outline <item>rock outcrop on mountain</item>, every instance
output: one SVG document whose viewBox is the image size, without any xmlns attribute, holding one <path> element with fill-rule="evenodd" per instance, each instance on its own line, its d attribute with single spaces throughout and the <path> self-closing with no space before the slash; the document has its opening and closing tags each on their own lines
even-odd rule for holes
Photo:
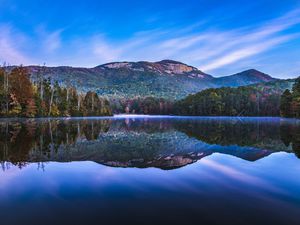
<svg viewBox="0 0 300 225">
<path fill-rule="evenodd" d="M 87 91 L 91 90 L 95 91 L 99 94 L 112 98 L 117 98 L 121 97 L 128 98 L 139 96 L 143 97 L 148 96 L 161 97 L 169 99 L 178 99 L 183 98 L 190 94 L 196 93 L 204 89 L 221 87 L 226 86 L 235 87 L 277 80 L 270 76 L 256 70 L 248 70 L 234 75 L 217 78 L 205 73 L 198 69 L 180 62 L 169 60 L 163 60 L 158 62 L 148 62 L 144 61 L 138 62 L 114 62 L 101 65 L 91 68 L 79 68 L 62 66 L 58 67 L 50 67 L 28 66 L 32 80 L 36 79 L 41 73 L 45 77 L 66 85 L 71 85 L 83 91 Z"/>
</svg>

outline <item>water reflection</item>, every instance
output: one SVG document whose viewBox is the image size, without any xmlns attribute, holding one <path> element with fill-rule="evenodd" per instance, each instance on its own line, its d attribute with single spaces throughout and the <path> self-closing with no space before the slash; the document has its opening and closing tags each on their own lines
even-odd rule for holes
<svg viewBox="0 0 300 225">
<path fill-rule="evenodd" d="M 214 153 L 229 154 L 250 161 L 257 160 L 279 151 L 294 152 L 299 158 L 300 154 L 300 121 L 275 118 L 246 118 L 242 119 L 232 118 L 174 118 L 168 117 L 166 118 L 134 118 L 118 119 L 110 118 L 102 119 L 98 118 L 86 119 L 48 119 L 26 120 L 0 120 L 0 160 L 4 170 L 11 163 L 21 168 L 32 162 L 40 162 L 55 161 L 59 162 L 80 161 L 92 161 L 111 166 L 120 167 L 156 167 L 164 169 L 171 169 L 185 166 Z"/>
</svg>

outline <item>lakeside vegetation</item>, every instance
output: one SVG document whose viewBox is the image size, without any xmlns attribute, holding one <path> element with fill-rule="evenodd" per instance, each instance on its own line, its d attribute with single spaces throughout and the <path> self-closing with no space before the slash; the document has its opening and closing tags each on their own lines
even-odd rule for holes
<svg viewBox="0 0 300 225">
<path fill-rule="evenodd" d="M 175 113 L 178 115 L 185 115 L 196 116 L 200 115 L 207 116 L 275 116 L 279 115 L 279 109 L 280 95 L 276 94 L 270 95 L 269 94 L 259 90 L 255 87 L 249 87 L 245 86 L 247 87 L 231 88 L 226 87 L 214 89 L 214 88 L 205 90 L 198 93 L 194 95 L 191 95 L 175 104 Z"/>
<path fill-rule="evenodd" d="M 81 116 L 107 116 L 112 115 L 112 113 L 108 99 L 101 98 L 94 92 L 80 93 L 73 87 L 62 86 L 48 78 L 46 80 L 43 76 L 42 71 L 39 71 L 34 79 L 30 79 L 30 75 L 27 69 L 21 66 L 10 69 L 4 66 L 0 69 L 0 116 L 5 117 L 38 117 Z"/>
<path fill-rule="evenodd" d="M 281 116 L 285 117 L 289 117 L 300 118 L 300 78 L 298 78 L 293 86 L 292 91 L 288 90 L 290 89 L 285 90 L 281 97 L 281 101 L 280 108 Z"/>
<path fill-rule="evenodd" d="M 300 78 L 295 81 L 279 81 L 259 84 L 257 85 L 244 86 L 236 88 L 225 87 L 221 88 L 213 88 L 202 91 L 176 102 L 174 106 L 174 112 L 176 115 L 203 116 L 285 116 L 288 114 L 283 111 L 283 104 L 288 109 L 292 108 L 292 113 L 287 113 L 292 117 L 299 117 L 300 113 L 300 98 L 298 97 L 300 92 Z M 286 96 L 289 91 L 290 86 L 293 86 L 294 93 L 293 102 L 290 101 L 290 96 Z"/>
<path fill-rule="evenodd" d="M 171 115 L 175 113 L 173 113 L 174 101 L 162 98 L 158 98 L 151 96 L 147 96 L 149 97 L 138 97 L 127 99 L 129 98 L 124 98 L 110 99 L 110 103 L 112 107 L 113 112 L 117 114 L 121 113 L 132 114 L 140 114 L 161 115 Z"/>
<path fill-rule="evenodd" d="M 96 92 L 90 91 L 84 93 L 70 85 L 63 85 L 44 76 L 43 67 L 38 67 L 34 74 L 30 74 L 27 68 L 23 67 L 8 67 L 4 66 L 0 68 L 0 117 L 55 117 L 86 116 L 109 116 L 122 113 L 130 114 L 171 115 L 206 116 L 269 116 L 300 117 L 300 79 L 294 80 L 282 80 L 239 87 L 210 88 L 188 96 L 180 100 L 173 100 L 151 96 L 138 96 L 131 98 L 110 97 L 110 99 L 99 96 Z"/>
<path fill-rule="evenodd" d="M 291 89 L 296 80 L 281 80 L 276 81 L 232 88 L 233 87 L 213 88 L 207 89 L 177 101 L 174 101 L 161 98 L 149 97 L 137 97 L 129 99 L 124 98 L 120 99 L 110 99 L 113 111 L 116 113 L 149 114 L 176 115 L 199 116 L 280 116 L 281 94 L 287 89 Z"/>
</svg>

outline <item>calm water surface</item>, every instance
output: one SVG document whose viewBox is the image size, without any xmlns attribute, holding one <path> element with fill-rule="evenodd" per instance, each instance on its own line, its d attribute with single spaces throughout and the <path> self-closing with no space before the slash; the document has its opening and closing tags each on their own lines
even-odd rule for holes
<svg viewBox="0 0 300 225">
<path fill-rule="evenodd" d="M 16 119 L 0 119 L 0 224 L 6 225 L 21 224 L 25 225 L 46 224 L 212 224 L 300 224 L 300 146 L 300 121 L 276 118 L 225 118 L 153 117 L 121 118 L 110 118 L 38 119 L 34 120 Z"/>
</svg>

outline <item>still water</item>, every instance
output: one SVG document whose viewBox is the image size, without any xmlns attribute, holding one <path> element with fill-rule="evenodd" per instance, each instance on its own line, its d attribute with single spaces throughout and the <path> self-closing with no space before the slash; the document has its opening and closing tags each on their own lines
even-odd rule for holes
<svg viewBox="0 0 300 225">
<path fill-rule="evenodd" d="M 25 225 L 46 224 L 203 224 L 300 224 L 300 146 L 300 120 L 269 118 L 185 117 L 135 117 L 125 118 L 108 118 L 40 119 L 31 120 L 19 119 L 0 119 L 0 224 L 6 225 L 21 224 Z"/>
</svg>

